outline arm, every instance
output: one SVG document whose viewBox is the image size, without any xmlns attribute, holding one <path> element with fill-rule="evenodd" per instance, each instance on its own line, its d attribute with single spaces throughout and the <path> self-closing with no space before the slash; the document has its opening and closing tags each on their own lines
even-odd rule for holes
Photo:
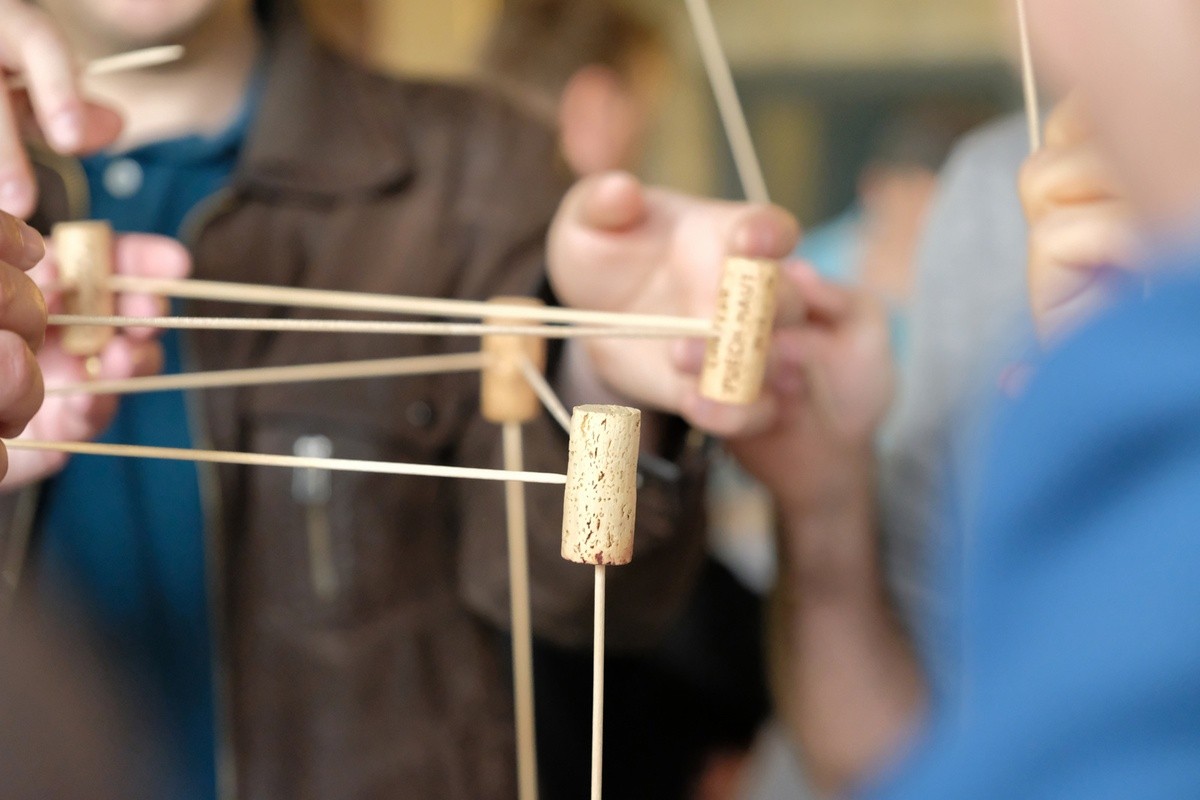
<svg viewBox="0 0 1200 800">
<path fill-rule="evenodd" d="M 805 267 L 789 270 L 809 309 L 809 326 L 779 339 L 777 378 L 789 397 L 773 427 L 764 434 L 730 441 L 730 450 L 770 489 L 778 503 L 781 527 L 779 592 L 773 626 L 774 681 L 783 716 L 797 741 L 815 787 L 830 793 L 843 791 L 881 763 L 905 737 L 924 701 L 924 682 L 907 635 L 891 607 L 879 555 L 875 497 L 873 437 L 891 396 L 892 380 L 885 311 L 865 295 L 825 284 Z"/>
<path fill-rule="evenodd" d="M 908 635 L 892 607 L 879 562 L 870 459 L 863 459 L 853 488 L 843 494 L 781 511 L 781 534 L 787 546 L 781 565 L 776 613 L 772 621 L 773 682 L 780 713 L 796 741 L 813 787 L 832 796 L 840 793 L 874 771 L 907 739 L 925 702 L 925 681 Z"/>
</svg>

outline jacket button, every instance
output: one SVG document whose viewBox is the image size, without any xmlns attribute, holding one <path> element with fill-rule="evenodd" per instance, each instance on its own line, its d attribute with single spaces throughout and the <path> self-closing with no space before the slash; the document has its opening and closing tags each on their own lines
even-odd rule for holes
<svg viewBox="0 0 1200 800">
<path fill-rule="evenodd" d="M 435 417 L 435 413 L 431 405 L 427 401 L 420 400 L 412 402 L 408 405 L 405 411 L 405 419 L 414 427 L 423 429 L 429 427 L 433 424 Z"/>
<path fill-rule="evenodd" d="M 144 173 L 138 162 L 129 158 L 120 158 L 111 162 L 105 169 L 102 175 L 102 183 L 108 194 L 117 199 L 128 199 L 134 197 L 142 188 L 144 181 Z"/>
</svg>

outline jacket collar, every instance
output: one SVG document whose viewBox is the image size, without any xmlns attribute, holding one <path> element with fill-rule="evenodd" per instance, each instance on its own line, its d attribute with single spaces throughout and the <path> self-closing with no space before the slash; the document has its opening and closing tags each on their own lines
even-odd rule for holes
<svg viewBox="0 0 1200 800">
<path fill-rule="evenodd" d="M 398 93 L 380 91 L 385 80 L 351 64 L 316 43 L 297 19 L 283 20 L 268 41 L 264 92 L 234 179 L 236 185 L 325 196 L 334 196 L 397 185 L 409 176 L 413 167 L 406 131 L 398 121 L 408 117 L 402 109 L 380 107 L 383 102 L 392 105 L 402 102 Z"/>
</svg>

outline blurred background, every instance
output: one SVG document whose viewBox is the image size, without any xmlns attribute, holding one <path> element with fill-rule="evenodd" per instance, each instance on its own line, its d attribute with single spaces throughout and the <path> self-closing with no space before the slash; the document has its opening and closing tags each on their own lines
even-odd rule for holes
<svg viewBox="0 0 1200 800">
<path fill-rule="evenodd" d="M 723 42 L 731 60 L 775 200 L 810 226 L 841 211 L 854 196 L 857 178 L 881 129 L 897 116 L 938 106 L 950 113 L 986 116 L 1015 107 L 1019 90 L 1006 61 L 1012 39 L 1006 4 L 991 0 L 712 0 L 711 4 Z M 483 46 L 504 0 L 305 0 L 314 23 L 337 45 L 387 73 L 467 80 L 474 78 Z M 662 25 L 667 34 L 673 68 L 641 173 L 647 178 L 688 191 L 737 197 L 736 179 L 693 42 L 682 0 L 627 0 L 633 11 Z"/>
<path fill-rule="evenodd" d="M 830 278 L 864 284 L 881 294 L 893 311 L 893 337 L 898 359 L 905 357 L 905 320 L 914 256 L 939 169 L 956 140 L 977 125 L 1017 109 L 1021 94 L 1011 60 L 1015 39 L 1010 3 L 997 0 L 710 0 L 774 200 L 798 216 L 808 233 L 799 253 Z M 562 108 L 570 108 L 568 82 L 588 61 L 614 67 L 625 85 L 613 90 L 637 108 L 631 152 L 600 153 L 600 168 L 625 165 L 646 180 L 693 193 L 740 199 L 740 188 L 682 0 L 603 0 L 624 8 L 638 23 L 632 30 L 589 30 L 580 3 L 569 0 L 304 0 L 311 23 L 330 44 L 374 69 L 408 78 L 497 83 L 563 129 L 564 151 L 572 149 Z M 669 686 L 695 679 L 694 697 L 728 694 L 726 700 L 682 711 L 693 703 L 685 692 L 662 713 L 680 715 L 679 727 L 698 726 L 712 716 L 712 753 L 693 792 L 694 800 L 769 800 L 808 797 L 802 772 L 777 726 L 758 727 L 766 698 L 760 624 L 775 580 L 772 512 L 763 493 L 724 460 L 713 473 L 711 566 L 690 620 L 649 671 L 670 676 Z M 602 110 L 617 100 L 584 84 L 578 95 Z M 740 747 L 743 730 L 758 731 L 748 752 Z M 585 175 L 590 163 L 577 164 L 564 152 L 569 167 Z M 507 14 L 511 28 L 498 40 Z"/>
</svg>

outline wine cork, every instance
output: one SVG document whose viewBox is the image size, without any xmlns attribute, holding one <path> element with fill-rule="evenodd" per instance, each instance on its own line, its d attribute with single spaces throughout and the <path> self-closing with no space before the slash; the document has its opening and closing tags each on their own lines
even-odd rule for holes
<svg viewBox="0 0 1200 800">
<path fill-rule="evenodd" d="M 66 314 L 100 316 L 112 316 L 115 309 L 113 294 L 109 287 L 109 280 L 113 272 L 113 233 L 109 223 L 101 221 L 82 221 L 56 224 L 52 230 L 52 240 L 63 291 L 64 310 Z M 116 331 L 110 327 L 86 326 L 69 326 L 62 331 L 62 347 L 69 354 L 85 358 L 98 356 Z"/>
<path fill-rule="evenodd" d="M 481 410 L 484 418 L 494 423 L 527 422 L 536 418 L 541 412 L 540 400 L 524 376 L 521 367 L 522 357 L 528 358 L 539 372 L 545 370 L 547 349 L 546 340 L 538 337 L 497 334 L 483 336 L 482 351 L 490 358 L 482 373 L 481 398 Z M 537 307 L 541 307 L 545 304 L 533 298 L 502 298 L 490 301 L 498 304 Z M 487 324 L 524 326 L 539 324 L 534 321 L 507 319 L 488 319 Z"/>
<path fill-rule="evenodd" d="M 708 343 L 699 392 L 705 398 L 722 403 L 743 405 L 755 402 L 761 396 L 777 302 L 778 263 L 764 259 L 730 258 L 725 265 L 720 285 L 715 323 L 719 335 Z"/>
<path fill-rule="evenodd" d="M 576 407 L 572 419 L 564 507 L 562 557 L 576 563 L 596 565 L 623 565 L 632 561 L 637 488 L 637 467 L 640 438 L 641 411 L 620 406 L 596 405 Z"/>
</svg>

